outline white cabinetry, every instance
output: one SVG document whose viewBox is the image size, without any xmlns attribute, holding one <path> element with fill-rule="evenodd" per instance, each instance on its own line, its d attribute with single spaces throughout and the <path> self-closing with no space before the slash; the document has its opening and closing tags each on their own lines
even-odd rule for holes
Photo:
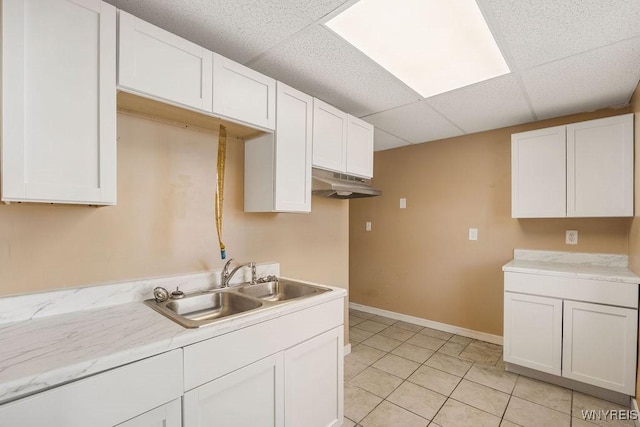
<svg viewBox="0 0 640 427">
<path fill-rule="evenodd" d="M 566 131 L 565 126 L 560 126 L 527 132 L 512 135 L 512 216 L 520 218 L 535 217 L 566 217 Z"/>
<path fill-rule="evenodd" d="M 504 360 L 523 366 L 556 375 L 561 375 L 562 311 L 562 300 L 558 299 L 506 292 L 504 296 Z"/>
<path fill-rule="evenodd" d="M 504 361 L 513 364 L 560 376 L 628 395 L 635 395 L 637 341 L 638 284 L 611 281 L 509 272 L 505 272 L 504 339 Z"/>
<path fill-rule="evenodd" d="M 245 175 L 244 208 L 245 212 L 311 212 L 311 167 L 312 145 L 312 118 L 313 98 L 278 81 L 277 86 L 277 110 L 276 131 L 245 142 Z"/>
<path fill-rule="evenodd" d="M 314 99 L 313 106 L 313 166 L 324 169 L 343 173 L 346 169 L 347 124 L 349 115 L 318 99 Z"/>
<path fill-rule="evenodd" d="M 567 217 L 577 217 L 633 216 L 633 162 L 634 154 L 633 113 L 568 125 L 567 130 Z"/>
<path fill-rule="evenodd" d="M 374 139 L 373 126 L 366 122 L 341 111 L 330 105 L 318 99 L 314 99 L 313 134 L 313 166 L 321 169 L 369 178 L 373 177 L 373 143 Z"/>
<path fill-rule="evenodd" d="M 284 379 L 285 395 L 285 426 L 326 427 L 338 427 L 342 425 L 343 415 L 343 364 L 342 360 L 343 329 L 338 327 L 285 351 L 284 356 L 285 375 Z"/>
<path fill-rule="evenodd" d="M 374 126 L 358 118 L 348 115 L 348 121 L 347 138 L 346 173 L 367 178 L 371 178 L 373 174 Z"/>
<path fill-rule="evenodd" d="M 565 377 L 631 395 L 635 394 L 636 354 L 638 311 L 633 309 L 572 301 L 564 301 L 564 327 L 562 372 Z"/>
<path fill-rule="evenodd" d="M 324 427 L 341 425 L 343 410 L 343 299 L 328 302 L 185 347 L 185 390 L 184 413 L 185 427 L 197 427 L 213 425 L 212 419 L 221 425 L 236 426 Z"/>
<path fill-rule="evenodd" d="M 182 427 L 182 399 L 178 398 L 166 404 L 147 412 L 121 424 L 118 424 L 118 427 Z"/>
<path fill-rule="evenodd" d="M 276 128 L 276 81 L 271 78 L 222 56 L 214 53 L 213 68 L 213 110 L 214 114 L 241 121 L 252 125 L 271 130 Z"/>
<path fill-rule="evenodd" d="M 116 8 L 97 0 L 61 0 L 39 1 L 5 0 L 2 7 L 2 201 L 44 202 L 109 205 L 116 203 L 116 100 L 115 81 L 116 59 Z"/>
<path fill-rule="evenodd" d="M 633 216 L 633 113 L 550 128 L 520 133 L 512 135 L 512 218 L 564 217 L 612 217 Z"/>
<path fill-rule="evenodd" d="M 277 353 L 201 386 L 186 393 L 184 397 L 184 427 L 206 427 L 215 425 L 241 427 L 278 427 L 283 426 L 284 395 L 283 390 L 283 362 L 282 353 Z"/>
<path fill-rule="evenodd" d="M 197 45 L 135 17 L 123 11 L 119 11 L 119 44 L 118 85 L 121 89 L 171 103 L 185 106 L 208 112 L 212 112 L 212 73 L 213 53 Z"/>
<path fill-rule="evenodd" d="M 154 425 L 155 420 L 166 418 L 169 422 L 166 426 L 177 426 L 175 402 L 161 409 L 160 407 L 177 399 L 182 395 L 183 386 L 182 363 L 182 350 L 178 349 L 115 369 L 0 406 L 0 424 L 8 426 L 34 427 L 49 426 L 82 427 L 109 427 L 125 422 L 125 427 Z M 148 414 L 153 408 L 160 408 Z"/>
</svg>

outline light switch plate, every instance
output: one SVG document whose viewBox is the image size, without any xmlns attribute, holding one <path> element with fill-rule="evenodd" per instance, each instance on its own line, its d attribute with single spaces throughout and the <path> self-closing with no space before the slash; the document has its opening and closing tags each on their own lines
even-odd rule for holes
<svg viewBox="0 0 640 427">
<path fill-rule="evenodd" d="M 399 205 L 400 209 L 405 209 L 406 207 L 406 198 L 400 198 L 400 200 Z"/>
<path fill-rule="evenodd" d="M 576 245 L 578 242 L 578 231 L 576 230 L 566 230 L 566 234 L 565 243 L 568 245 Z"/>
<path fill-rule="evenodd" d="M 478 229 L 476 228 L 469 228 L 468 237 L 469 240 L 472 241 L 477 241 L 478 239 Z"/>
<path fill-rule="evenodd" d="M 365 230 L 367 231 L 371 231 L 372 227 L 372 223 L 370 221 L 366 221 L 365 226 Z"/>
</svg>

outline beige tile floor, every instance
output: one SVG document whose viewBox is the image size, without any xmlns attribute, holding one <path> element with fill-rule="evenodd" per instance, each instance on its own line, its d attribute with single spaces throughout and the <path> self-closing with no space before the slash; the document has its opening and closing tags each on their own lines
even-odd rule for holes
<svg viewBox="0 0 640 427">
<path fill-rule="evenodd" d="M 492 426 L 555 427 L 574 426 L 579 427 L 600 426 L 633 426 L 633 421 L 624 420 L 591 422 L 583 420 L 581 410 L 628 409 L 581 393 L 504 371 L 501 346 L 354 310 L 349 312 L 351 352 L 345 359 L 345 427 L 438 427 Z"/>
</svg>

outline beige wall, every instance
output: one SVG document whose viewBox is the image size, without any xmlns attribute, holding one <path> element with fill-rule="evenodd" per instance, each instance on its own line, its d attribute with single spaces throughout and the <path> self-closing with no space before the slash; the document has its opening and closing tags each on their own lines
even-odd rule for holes
<svg viewBox="0 0 640 427">
<path fill-rule="evenodd" d="M 630 109 L 620 109 L 571 116 L 379 152 L 375 155 L 374 185 L 384 191 L 381 197 L 350 201 L 350 301 L 496 335 L 502 335 L 503 307 L 503 279 L 501 267 L 512 258 L 514 248 L 627 254 L 630 219 L 511 219 L 511 191 L 510 138 L 511 133 L 606 116 L 626 113 Z M 566 229 L 578 229 L 579 245 L 567 246 L 564 242 Z M 479 229 L 479 241 L 468 241 L 468 230 L 471 226 Z M 407 197 L 407 209 L 398 209 L 400 197 Z M 372 221 L 373 231 L 365 232 L 365 221 Z"/>
<path fill-rule="evenodd" d="M 220 259 L 214 220 L 214 201 L 216 169 L 217 134 L 177 127 L 123 114 L 118 114 L 118 205 L 113 207 L 59 206 L 32 204 L 0 205 L 0 295 L 30 292 L 155 276 L 195 272 L 220 268 L 224 262 Z M 243 142 L 231 139 L 228 144 L 228 158 L 225 188 L 224 237 L 228 256 L 240 261 L 254 260 L 258 262 L 280 261 L 282 275 L 348 288 L 348 202 L 314 198 L 312 214 L 244 214 L 243 209 Z"/>
</svg>

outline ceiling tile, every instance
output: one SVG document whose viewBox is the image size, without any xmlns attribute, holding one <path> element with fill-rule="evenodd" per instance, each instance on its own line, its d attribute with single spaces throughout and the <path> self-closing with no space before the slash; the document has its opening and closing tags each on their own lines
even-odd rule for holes
<svg viewBox="0 0 640 427">
<path fill-rule="evenodd" d="M 525 1 L 501 0 L 481 0 L 483 10 L 487 10 L 490 26 L 497 24 L 500 34 L 497 38 L 506 41 L 508 51 L 519 69 L 523 70 L 552 61 L 636 36 L 640 34 L 640 0 L 547 0 Z"/>
<path fill-rule="evenodd" d="M 435 111 L 425 101 L 419 101 L 414 103 L 371 115 L 366 117 L 365 120 L 374 126 L 408 141 L 413 144 L 431 141 L 440 139 L 462 135 L 464 133 Z"/>
<path fill-rule="evenodd" d="M 409 142 L 388 133 L 377 128 L 374 128 L 374 151 L 381 151 L 402 146 L 410 145 Z"/>
<path fill-rule="evenodd" d="M 612 45 L 538 67 L 523 73 L 522 78 L 536 115 L 541 119 L 617 106 L 628 102 L 640 79 L 640 37 Z"/>
<path fill-rule="evenodd" d="M 518 81 L 513 75 L 507 75 L 476 84 L 427 99 L 428 103 L 439 112 L 467 133 L 473 133 L 533 121 L 534 119 Z"/>
<path fill-rule="evenodd" d="M 238 62 L 244 63 L 262 53 L 288 37 L 323 17 L 345 2 L 345 0 L 208 0 L 149 0 L 141 1 L 119 0 L 105 0 L 109 3 L 153 24 Z"/>
<path fill-rule="evenodd" d="M 355 48 L 321 25 L 317 25 L 296 35 L 251 64 L 251 67 L 325 101 L 355 116 L 360 116 L 406 104 L 419 99 L 419 95 L 398 80 Z"/>
</svg>

